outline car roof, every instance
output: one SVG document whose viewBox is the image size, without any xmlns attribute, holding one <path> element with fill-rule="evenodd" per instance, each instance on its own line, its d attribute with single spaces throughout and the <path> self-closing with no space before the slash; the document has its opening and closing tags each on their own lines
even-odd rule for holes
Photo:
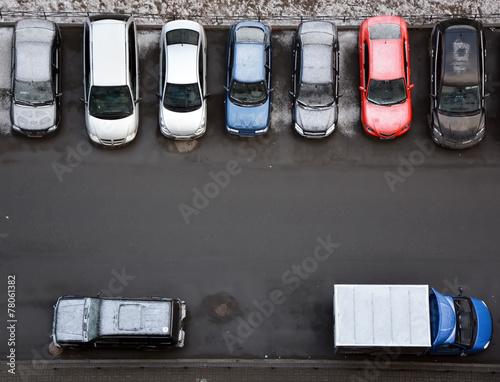
<svg viewBox="0 0 500 382">
<path fill-rule="evenodd" d="M 189 84 L 198 82 L 197 70 L 198 62 L 198 54 L 197 56 L 198 46 L 187 44 L 176 44 L 167 46 L 167 80 L 169 83 L 184 84 Z"/>
<path fill-rule="evenodd" d="M 301 82 L 310 83 L 328 83 L 333 81 L 333 55 L 332 46 L 324 45 L 309 44 L 303 46 Z"/>
<path fill-rule="evenodd" d="M 265 47 L 264 43 L 255 43 L 243 42 L 235 44 L 234 53 L 234 77 L 237 81 L 246 82 L 256 82 L 264 80 L 265 76 Z"/>
<path fill-rule="evenodd" d="M 56 31 L 54 23 L 48 20 L 30 19 L 25 19 L 16 23 L 15 34 L 15 48 L 16 70 L 15 76 L 16 80 L 25 81 L 46 81 L 51 79 L 51 57 L 52 47 Z"/>
<path fill-rule="evenodd" d="M 172 301 L 165 300 L 136 300 L 102 299 L 101 303 L 99 321 L 99 327 L 100 335 L 114 335 L 118 334 L 141 335 L 171 335 Z"/>
<path fill-rule="evenodd" d="M 303 23 L 299 26 L 298 33 L 300 37 L 302 45 L 302 64 L 301 81 L 308 83 L 325 83 L 332 82 L 333 78 L 333 49 L 336 39 L 336 31 L 335 27 L 332 23 L 324 21 L 309 21 Z"/>
<path fill-rule="evenodd" d="M 479 82 L 480 76 L 480 69 L 479 54 L 480 50 L 479 43 L 480 39 L 478 31 L 472 25 L 454 25 L 449 27 L 445 30 L 444 37 L 443 83 L 459 85 L 474 84 Z"/>
<path fill-rule="evenodd" d="M 92 50 L 93 79 L 94 85 L 105 86 L 114 86 L 127 84 L 127 67 L 126 22 L 120 20 L 107 19 L 96 21 L 91 23 L 92 27 Z"/>
</svg>

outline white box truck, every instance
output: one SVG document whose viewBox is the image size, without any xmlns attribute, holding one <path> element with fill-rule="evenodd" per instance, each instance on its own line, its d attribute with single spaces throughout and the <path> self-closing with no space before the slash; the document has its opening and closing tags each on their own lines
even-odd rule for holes
<svg viewBox="0 0 500 382">
<path fill-rule="evenodd" d="M 334 286 L 333 306 L 334 312 L 334 341 L 336 350 L 345 353 L 380 353 L 385 348 L 397 347 L 402 354 L 467 354 L 479 352 L 487 348 L 490 342 L 492 333 L 492 319 L 486 304 L 480 300 L 463 296 L 455 296 L 443 295 L 426 285 L 353 285 L 339 284 Z"/>
</svg>

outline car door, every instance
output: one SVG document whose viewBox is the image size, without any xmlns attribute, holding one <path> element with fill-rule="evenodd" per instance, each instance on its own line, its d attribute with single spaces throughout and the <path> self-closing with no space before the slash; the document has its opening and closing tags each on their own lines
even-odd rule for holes
<svg viewBox="0 0 500 382">
<path fill-rule="evenodd" d="M 296 36 L 294 44 L 293 55 L 293 62 L 292 85 L 292 95 L 295 103 L 298 91 L 298 86 L 300 75 L 300 59 L 301 53 L 300 55 L 301 50 L 300 37 Z"/>
</svg>

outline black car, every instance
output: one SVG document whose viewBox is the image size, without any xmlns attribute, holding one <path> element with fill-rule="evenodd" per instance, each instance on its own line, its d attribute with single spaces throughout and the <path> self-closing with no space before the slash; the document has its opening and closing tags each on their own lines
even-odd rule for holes
<svg viewBox="0 0 500 382">
<path fill-rule="evenodd" d="M 338 118 L 339 62 L 339 48 L 337 28 L 333 23 L 326 21 L 308 21 L 300 24 L 297 28 L 293 50 L 294 69 L 292 77 L 293 87 L 293 118 L 295 129 L 300 135 L 309 138 L 323 138 L 329 135 L 334 131 Z"/>
<path fill-rule="evenodd" d="M 435 25 L 432 32 L 429 51 L 431 66 L 431 108 L 428 120 L 434 142 L 444 147 L 455 149 L 461 149 L 471 147 L 480 142 L 485 135 L 485 98 L 489 95 L 485 93 L 485 61 L 486 51 L 482 22 L 461 18 L 443 21 Z"/>
<path fill-rule="evenodd" d="M 59 27 L 54 22 L 38 19 L 27 19 L 16 22 L 13 35 L 12 52 L 11 121 L 13 130 L 28 136 L 39 137 L 56 131 L 60 120 L 60 106 L 61 86 L 60 79 L 61 37 Z"/>
</svg>

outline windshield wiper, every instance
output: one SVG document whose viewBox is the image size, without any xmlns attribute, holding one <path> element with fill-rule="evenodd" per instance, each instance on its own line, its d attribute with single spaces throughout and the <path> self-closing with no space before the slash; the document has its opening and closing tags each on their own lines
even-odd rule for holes
<svg viewBox="0 0 500 382">
<path fill-rule="evenodd" d="M 38 105 L 29 101 L 14 100 L 15 105 L 16 104 L 28 106 L 35 106 L 35 107 Z"/>
</svg>

